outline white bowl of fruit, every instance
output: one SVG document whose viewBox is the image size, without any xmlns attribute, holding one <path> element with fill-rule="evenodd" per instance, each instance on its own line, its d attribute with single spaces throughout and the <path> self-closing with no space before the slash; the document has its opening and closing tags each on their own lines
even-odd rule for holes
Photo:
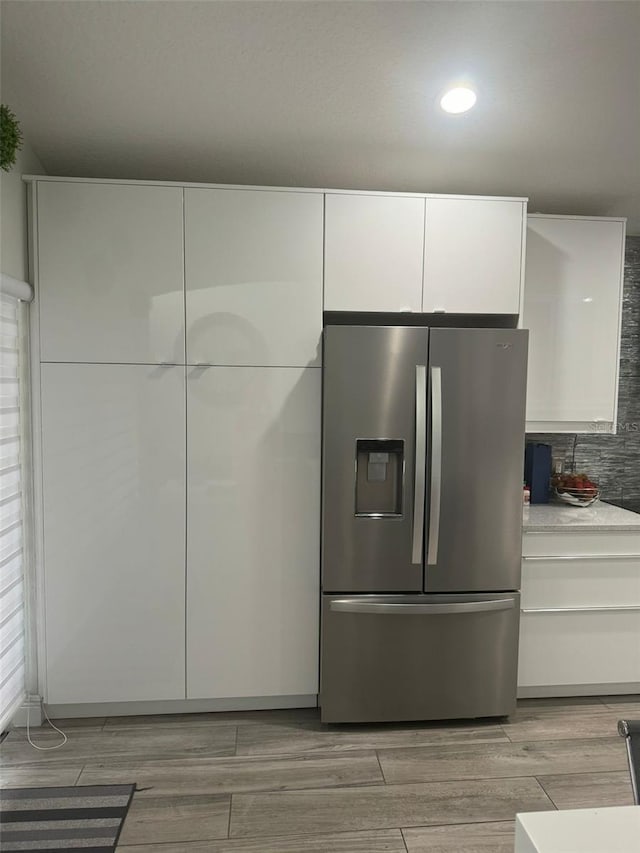
<svg viewBox="0 0 640 853">
<path fill-rule="evenodd" d="M 592 504 L 598 499 L 599 493 L 598 486 L 585 474 L 560 474 L 554 476 L 553 481 L 554 492 L 558 499 L 570 505 L 584 507 Z"/>
</svg>

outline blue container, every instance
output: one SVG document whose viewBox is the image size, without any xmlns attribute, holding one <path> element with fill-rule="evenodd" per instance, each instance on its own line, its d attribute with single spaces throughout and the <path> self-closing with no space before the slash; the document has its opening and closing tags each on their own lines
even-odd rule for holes
<svg viewBox="0 0 640 853">
<path fill-rule="evenodd" d="M 525 466 L 524 470 L 525 480 L 530 489 L 530 500 L 531 504 L 549 503 L 550 494 L 550 485 L 552 462 L 552 446 L 536 442 L 527 442 L 525 448 Z"/>
</svg>

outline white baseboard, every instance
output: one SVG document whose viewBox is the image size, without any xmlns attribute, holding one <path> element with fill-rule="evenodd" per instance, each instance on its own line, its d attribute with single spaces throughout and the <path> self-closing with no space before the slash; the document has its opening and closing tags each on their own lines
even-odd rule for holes
<svg viewBox="0 0 640 853">
<path fill-rule="evenodd" d="M 317 707 L 318 699 L 316 694 L 304 695 L 230 698 L 218 699 L 170 700 L 147 701 L 56 704 L 46 704 L 47 712 L 53 719 L 60 718 L 94 717 L 163 714 L 193 713 L 310 708 Z"/>
<path fill-rule="evenodd" d="M 42 726 L 44 718 L 42 707 L 42 700 L 40 696 L 32 694 L 26 698 L 13 717 L 11 724 L 13 728 L 22 728 L 26 727 L 28 717 L 30 729 Z"/>
<path fill-rule="evenodd" d="M 635 683 L 613 684 L 614 683 L 598 684 L 561 685 L 523 686 L 519 686 L 517 692 L 518 698 L 541 698 L 594 696 L 640 694 L 640 682 Z"/>
</svg>

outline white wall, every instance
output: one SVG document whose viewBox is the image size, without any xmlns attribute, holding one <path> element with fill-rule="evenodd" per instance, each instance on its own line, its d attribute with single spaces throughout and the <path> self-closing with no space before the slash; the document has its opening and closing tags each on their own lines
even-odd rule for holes
<svg viewBox="0 0 640 853">
<path fill-rule="evenodd" d="M 28 144 L 25 141 L 10 172 L 0 171 L 0 271 L 22 281 L 29 281 L 27 227 L 27 186 L 22 179 L 22 174 L 45 174 L 42 164 Z M 26 612 L 28 631 L 25 674 L 27 693 L 37 694 L 38 690 L 37 664 L 36 651 L 37 645 L 35 592 L 32 565 L 26 568 L 27 576 L 28 602 Z M 39 706 L 31 711 L 31 725 L 40 725 L 41 716 Z M 20 712 L 14 719 L 14 724 L 24 724 L 24 720 L 19 723 Z M 30 455 L 27 450 L 26 459 L 27 469 L 30 465 Z M 27 308 L 23 308 L 25 320 Z M 33 553 L 32 549 L 28 548 L 27 553 Z"/>
<path fill-rule="evenodd" d="M 10 172 L 0 171 L 0 271 L 20 280 L 28 281 L 27 225 L 26 202 L 26 185 L 22 180 L 22 174 L 45 174 L 42 164 L 26 141 L 18 154 L 16 162 Z"/>
</svg>

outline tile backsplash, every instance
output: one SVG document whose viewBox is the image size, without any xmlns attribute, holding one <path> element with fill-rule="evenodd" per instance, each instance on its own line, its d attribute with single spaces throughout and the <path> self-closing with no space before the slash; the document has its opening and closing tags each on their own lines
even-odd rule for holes
<svg viewBox="0 0 640 853">
<path fill-rule="evenodd" d="M 621 348 L 619 396 L 618 409 L 618 431 L 616 435 L 527 434 L 527 438 L 553 445 L 553 455 L 564 455 L 567 460 L 571 461 L 575 439 L 575 461 L 576 471 L 585 472 L 600 485 L 601 497 L 607 499 L 619 499 L 640 498 L 640 236 L 631 236 L 626 239 Z"/>
</svg>

